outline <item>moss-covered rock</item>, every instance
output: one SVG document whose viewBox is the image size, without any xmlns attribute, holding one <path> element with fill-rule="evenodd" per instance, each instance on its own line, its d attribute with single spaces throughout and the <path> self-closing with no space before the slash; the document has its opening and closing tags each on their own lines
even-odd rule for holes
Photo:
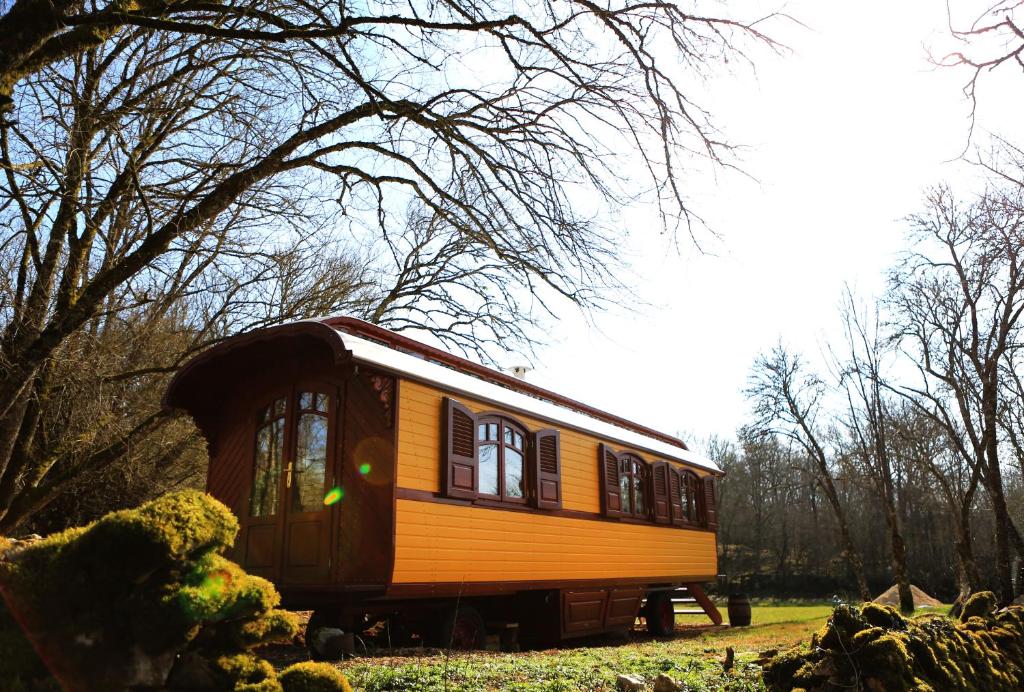
<svg viewBox="0 0 1024 692">
<path fill-rule="evenodd" d="M 972 617 L 987 617 L 994 612 L 997 602 L 995 594 L 989 591 L 985 591 L 972 594 L 965 602 L 960 616 L 960 620 L 966 622 Z"/>
<path fill-rule="evenodd" d="M 218 554 L 232 544 L 239 525 L 229 509 L 209 496 L 194 490 L 167 495 L 137 508 L 109 514 L 89 526 L 71 529 L 28 544 L 0 543 L 0 589 L 10 611 L 0 610 L 0 679 L 12 680 L 29 690 L 51 674 L 65 690 L 80 691 L 175 687 L 175 680 L 188 682 L 179 689 L 237 690 L 244 688 L 254 692 L 280 692 L 280 685 L 270 665 L 245 651 L 249 648 L 270 641 L 290 639 L 298 631 L 294 616 L 276 609 L 281 599 L 271 583 L 248 573 Z"/>
<path fill-rule="evenodd" d="M 280 683 L 284 692 L 351 692 L 352 688 L 343 674 L 328 663 L 303 662 L 292 665 L 281 672 L 279 676 Z"/>
<path fill-rule="evenodd" d="M 815 637 L 812 647 L 795 647 L 769 661 L 763 669 L 763 680 L 770 691 L 838 692 L 844 690 L 899 692 L 934 692 L 949 690 L 968 692 L 1010 692 L 1024 689 L 1024 608 L 1015 606 L 995 612 L 995 597 L 989 592 L 974 595 L 965 605 L 963 615 L 957 620 L 937 615 L 928 615 L 908 620 L 889 606 L 868 603 L 862 608 L 838 606 L 826 625 Z"/>
</svg>

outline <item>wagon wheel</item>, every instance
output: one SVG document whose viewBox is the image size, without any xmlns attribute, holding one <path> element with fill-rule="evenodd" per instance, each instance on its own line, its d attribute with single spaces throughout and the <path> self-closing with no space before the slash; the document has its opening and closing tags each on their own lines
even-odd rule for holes
<svg viewBox="0 0 1024 692">
<path fill-rule="evenodd" d="M 655 636 L 669 636 L 673 634 L 675 623 L 675 613 L 670 593 L 665 591 L 659 591 L 648 596 L 645 612 L 646 626 L 649 633 Z"/>
<path fill-rule="evenodd" d="M 313 644 L 313 637 L 316 631 L 322 627 L 329 626 L 331 619 L 328 613 L 322 610 L 315 610 L 312 614 L 307 624 L 305 632 L 304 639 L 310 658 L 315 661 L 323 660 L 322 656 L 315 648 Z"/>
<path fill-rule="evenodd" d="M 334 609 L 321 609 L 314 610 L 307 624 L 304 639 L 310 658 L 315 661 L 330 660 L 336 660 L 341 658 L 341 650 L 318 651 L 313 642 L 317 630 L 326 627 L 342 628 L 341 614 Z"/>
<path fill-rule="evenodd" d="M 456 650 L 470 650 L 483 648 L 485 641 L 486 630 L 483 618 L 476 609 L 469 605 L 462 604 L 445 609 L 441 614 L 435 633 L 433 645 L 442 648 L 450 648 Z"/>
</svg>

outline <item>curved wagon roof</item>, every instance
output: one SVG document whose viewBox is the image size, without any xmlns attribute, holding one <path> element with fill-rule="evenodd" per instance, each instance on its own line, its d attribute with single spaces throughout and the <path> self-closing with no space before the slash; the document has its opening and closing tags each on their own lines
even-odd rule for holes
<svg viewBox="0 0 1024 692">
<path fill-rule="evenodd" d="M 168 387 L 163 404 L 170 409 L 182 406 L 179 393 L 186 383 L 202 380 L 202 372 L 230 353 L 249 344 L 294 335 L 312 336 L 326 343 L 339 361 L 347 357 L 403 376 L 552 422 L 594 434 L 633 448 L 720 474 L 720 469 L 714 462 L 688 449 L 681 440 L 574 400 L 375 325 L 350 317 L 327 317 L 288 323 L 232 337 L 209 349 L 186 364 L 176 375 Z"/>
</svg>

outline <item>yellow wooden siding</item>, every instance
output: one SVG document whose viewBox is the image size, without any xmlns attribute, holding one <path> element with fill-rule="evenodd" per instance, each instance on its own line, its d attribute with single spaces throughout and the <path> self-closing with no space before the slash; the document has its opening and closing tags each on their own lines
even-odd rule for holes
<svg viewBox="0 0 1024 692">
<path fill-rule="evenodd" d="M 564 517 L 540 512 L 521 512 L 401 499 L 397 501 L 394 583 L 609 579 L 643 577 L 707 577 L 717 573 L 715 534 L 709 532 Z M 398 458 L 397 481 L 399 487 L 434 492 L 440 491 L 442 400 L 446 393 L 420 383 L 401 381 L 398 417 Z M 600 512 L 598 447 L 602 439 L 572 430 L 560 429 L 563 508 L 592 513 Z M 496 406 L 457 396 L 458 401 L 475 412 L 496 410 Z M 514 417 L 532 430 L 554 427 L 549 423 L 513 413 Z"/>
<path fill-rule="evenodd" d="M 397 501 L 394 583 L 468 582 L 680 577 L 709 577 L 717 573 L 715 535 L 708 532 L 563 517 L 540 513 L 519 512 L 401 499 Z"/>
<path fill-rule="evenodd" d="M 398 487 L 435 492 L 440 492 L 440 481 L 442 408 L 441 402 L 446 393 L 425 385 L 403 380 L 401 384 L 398 420 Z M 560 432 L 563 508 L 594 513 L 600 512 L 600 489 L 598 448 L 603 439 L 561 427 Z M 496 410 L 495 406 L 456 396 L 458 401 L 475 412 Z M 514 417 L 532 430 L 558 426 L 513 413 Z M 653 455 L 631 449 L 650 461 L 654 459 Z M 621 445 L 613 444 L 615 451 L 629 450 Z"/>
</svg>

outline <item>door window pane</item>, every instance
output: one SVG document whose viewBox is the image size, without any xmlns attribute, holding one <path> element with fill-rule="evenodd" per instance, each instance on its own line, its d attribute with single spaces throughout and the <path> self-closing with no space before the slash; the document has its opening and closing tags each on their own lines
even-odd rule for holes
<svg viewBox="0 0 1024 692">
<path fill-rule="evenodd" d="M 250 515 L 254 517 L 272 516 L 277 513 L 279 498 L 279 485 L 282 466 L 285 421 L 283 417 L 272 421 L 259 429 L 256 436 L 254 477 L 250 498 Z"/>
<path fill-rule="evenodd" d="M 498 472 L 498 446 L 494 444 L 488 444 L 479 446 L 479 493 L 484 494 L 499 495 Z"/>
<path fill-rule="evenodd" d="M 523 470 L 523 457 L 519 452 L 507 447 L 504 449 L 505 461 L 505 485 L 506 493 L 507 497 L 520 498 L 524 497 Z"/>
<path fill-rule="evenodd" d="M 306 512 L 321 509 L 325 484 L 328 439 L 327 434 L 328 422 L 326 417 L 315 413 L 304 413 L 299 416 L 296 433 L 296 456 L 294 465 L 291 498 L 291 512 Z"/>
</svg>

